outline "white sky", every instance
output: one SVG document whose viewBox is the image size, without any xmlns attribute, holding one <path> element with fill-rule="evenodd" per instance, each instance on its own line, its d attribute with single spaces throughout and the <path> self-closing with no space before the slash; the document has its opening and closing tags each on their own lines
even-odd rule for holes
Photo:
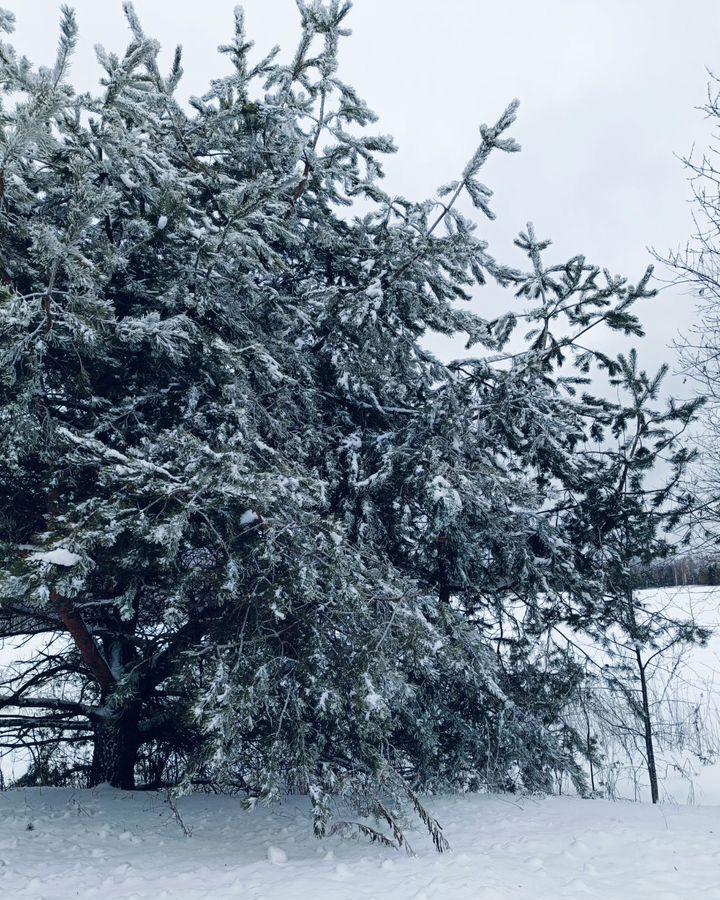
<svg viewBox="0 0 720 900">
<path fill-rule="evenodd" d="M 500 155 L 490 162 L 483 178 L 495 192 L 496 222 L 482 224 L 495 257 L 513 262 L 512 238 L 530 218 L 541 236 L 552 236 L 559 259 L 581 252 L 596 263 L 636 279 L 649 261 L 648 245 L 662 250 L 684 243 L 691 230 L 687 177 L 676 155 L 706 145 L 710 127 L 696 107 L 704 102 L 707 79 L 705 66 L 720 68 L 720 2 L 709 0 L 520 0 L 356 0 L 350 19 L 353 35 L 343 43 L 341 73 L 380 116 L 378 130 L 394 135 L 401 151 L 386 164 L 388 189 L 420 199 L 456 176 L 476 145 L 478 123 L 494 120 L 513 96 L 522 100 L 514 135 L 524 147 L 521 155 Z M 228 64 L 218 58 L 214 49 L 231 36 L 233 0 L 135 0 L 146 31 L 161 40 L 167 63 L 177 42 L 185 48 L 184 94 L 202 93 L 207 80 Z M 91 87 L 97 76 L 92 47 L 97 42 L 120 52 L 128 39 L 120 0 L 75 0 L 82 38 L 73 76 L 79 87 Z M 651 368 L 675 355 L 667 349 L 678 329 L 687 328 L 693 319 L 693 300 L 673 287 L 647 305 L 642 315 L 649 337 L 641 343 L 643 362 Z M 59 0 L 4 0 L 18 18 L 14 44 L 36 62 L 51 62 L 57 35 Z M 299 17 L 293 0 L 246 0 L 247 27 L 259 53 L 279 43 L 288 55 L 295 46 Z M 478 311 L 492 301 L 490 288 L 478 294 Z"/>
</svg>

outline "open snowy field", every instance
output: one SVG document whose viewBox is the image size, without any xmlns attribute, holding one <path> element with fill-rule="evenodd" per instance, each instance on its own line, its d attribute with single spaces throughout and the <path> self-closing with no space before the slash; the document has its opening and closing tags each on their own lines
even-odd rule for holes
<svg viewBox="0 0 720 900">
<path fill-rule="evenodd" d="M 0 793 L 0 895 L 4 898 L 136 898 L 282 900 L 381 898 L 425 900 L 555 900 L 559 898 L 621 900 L 688 900 L 720 898 L 720 808 L 664 806 L 558 797 L 544 799 L 476 796 L 430 800 L 429 804 L 444 826 L 453 850 L 439 857 L 421 831 L 410 832 L 416 858 L 360 841 L 335 838 L 319 841 L 312 836 L 302 798 L 271 808 L 245 812 L 237 799 L 205 795 L 180 799 L 179 808 L 192 836 L 186 838 L 161 796 L 153 793 L 126 793 L 103 787 L 95 790 L 31 789 Z"/>
</svg>

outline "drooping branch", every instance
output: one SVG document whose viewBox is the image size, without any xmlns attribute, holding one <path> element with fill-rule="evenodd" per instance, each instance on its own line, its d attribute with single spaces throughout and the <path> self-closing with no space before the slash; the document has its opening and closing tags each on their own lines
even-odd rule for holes
<svg viewBox="0 0 720 900">
<path fill-rule="evenodd" d="M 98 718 L 99 714 L 83 704 L 68 700 L 51 697 L 32 697 L 28 698 L 12 695 L 0 696 L 0 709 L 7 707 L 22 709 L 44 709 L 65 712 L 75 716 L 82 716 L 89 719 Z"/>
</svg>

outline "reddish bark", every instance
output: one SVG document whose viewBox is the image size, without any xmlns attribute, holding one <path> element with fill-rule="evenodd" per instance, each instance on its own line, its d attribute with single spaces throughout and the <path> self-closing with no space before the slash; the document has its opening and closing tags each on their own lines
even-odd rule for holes
<svg viewBox="0 0 720 900">
<path fill-rule="evenodd" d="M 115 685 L 115 678 L 107 662 L 100 652 L 94 638 L 79 613 L 70 601 L 60 595 L 54 588 L 50 590 L 50 600 L 62 623 L 73 639 L 80 653 L 85 664 L 93 675 L 100 686 L 103 694 L 111 693 Z M 48 496 L 48 517 L 51 522 L 57 518 L 58 512 L 59 493 L 57 489 L 52 489 Z"/>
<path fill-rule="evenodd" d="M 73 639 L 87 667 L 91 672 L 100 686 L 104 694 L 110 693 L 115 686 L 115 678 L 107 662 L 99 651 L 94 638 L 80 615 L 71 603 L 60 596 L 57 591 L 52 590 L 50 595 L 51 603 L 57 611 L 62 623 Z"/>
</svg>

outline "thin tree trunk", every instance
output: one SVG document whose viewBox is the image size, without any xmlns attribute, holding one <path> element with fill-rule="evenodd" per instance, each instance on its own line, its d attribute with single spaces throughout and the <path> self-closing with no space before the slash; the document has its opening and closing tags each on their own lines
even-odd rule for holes
<svg viewBox="0 0 720 900">
<path fill-rule="evenodd" d="M 592 756 L 592 737 L 590 719 L 583 699 L 583 710 L 586 721 L 586 738 L 587 756 L 590 770 L 591 788 L 593 795 L 596 793 L 595 777 L 594 772 L 594 766 Z"/>
<path fill-rule="evenodd" d="M 656 804 L 659 800 L 658 778 L 654 750 L 654 742 L 646 673 L 645 666 L 642 659 L 642 653 L 637 641 L 637 624 L 633 599 L 633 592 L 631 588 L 627 593 L 628 615 L 628 620 L 631 626 L 630 632 L 635 644 L 634 650 L 637 664 L 641 688 L 642 702 L 642 714 L 646 752 L 647 766 L 650 783 L 652 804 Z"/>
<path fill-rule="evenodd" d="M 650 783 L 652 804 L 656 804 L 659 800 L 658 778 L 654 750 L 654 743 L 647 685 L 646 673 L 640 649 L 636 647 L 635 652 L 639 671 L 641 688 L 644 731 L 648 772 Z"/>
</svg>

